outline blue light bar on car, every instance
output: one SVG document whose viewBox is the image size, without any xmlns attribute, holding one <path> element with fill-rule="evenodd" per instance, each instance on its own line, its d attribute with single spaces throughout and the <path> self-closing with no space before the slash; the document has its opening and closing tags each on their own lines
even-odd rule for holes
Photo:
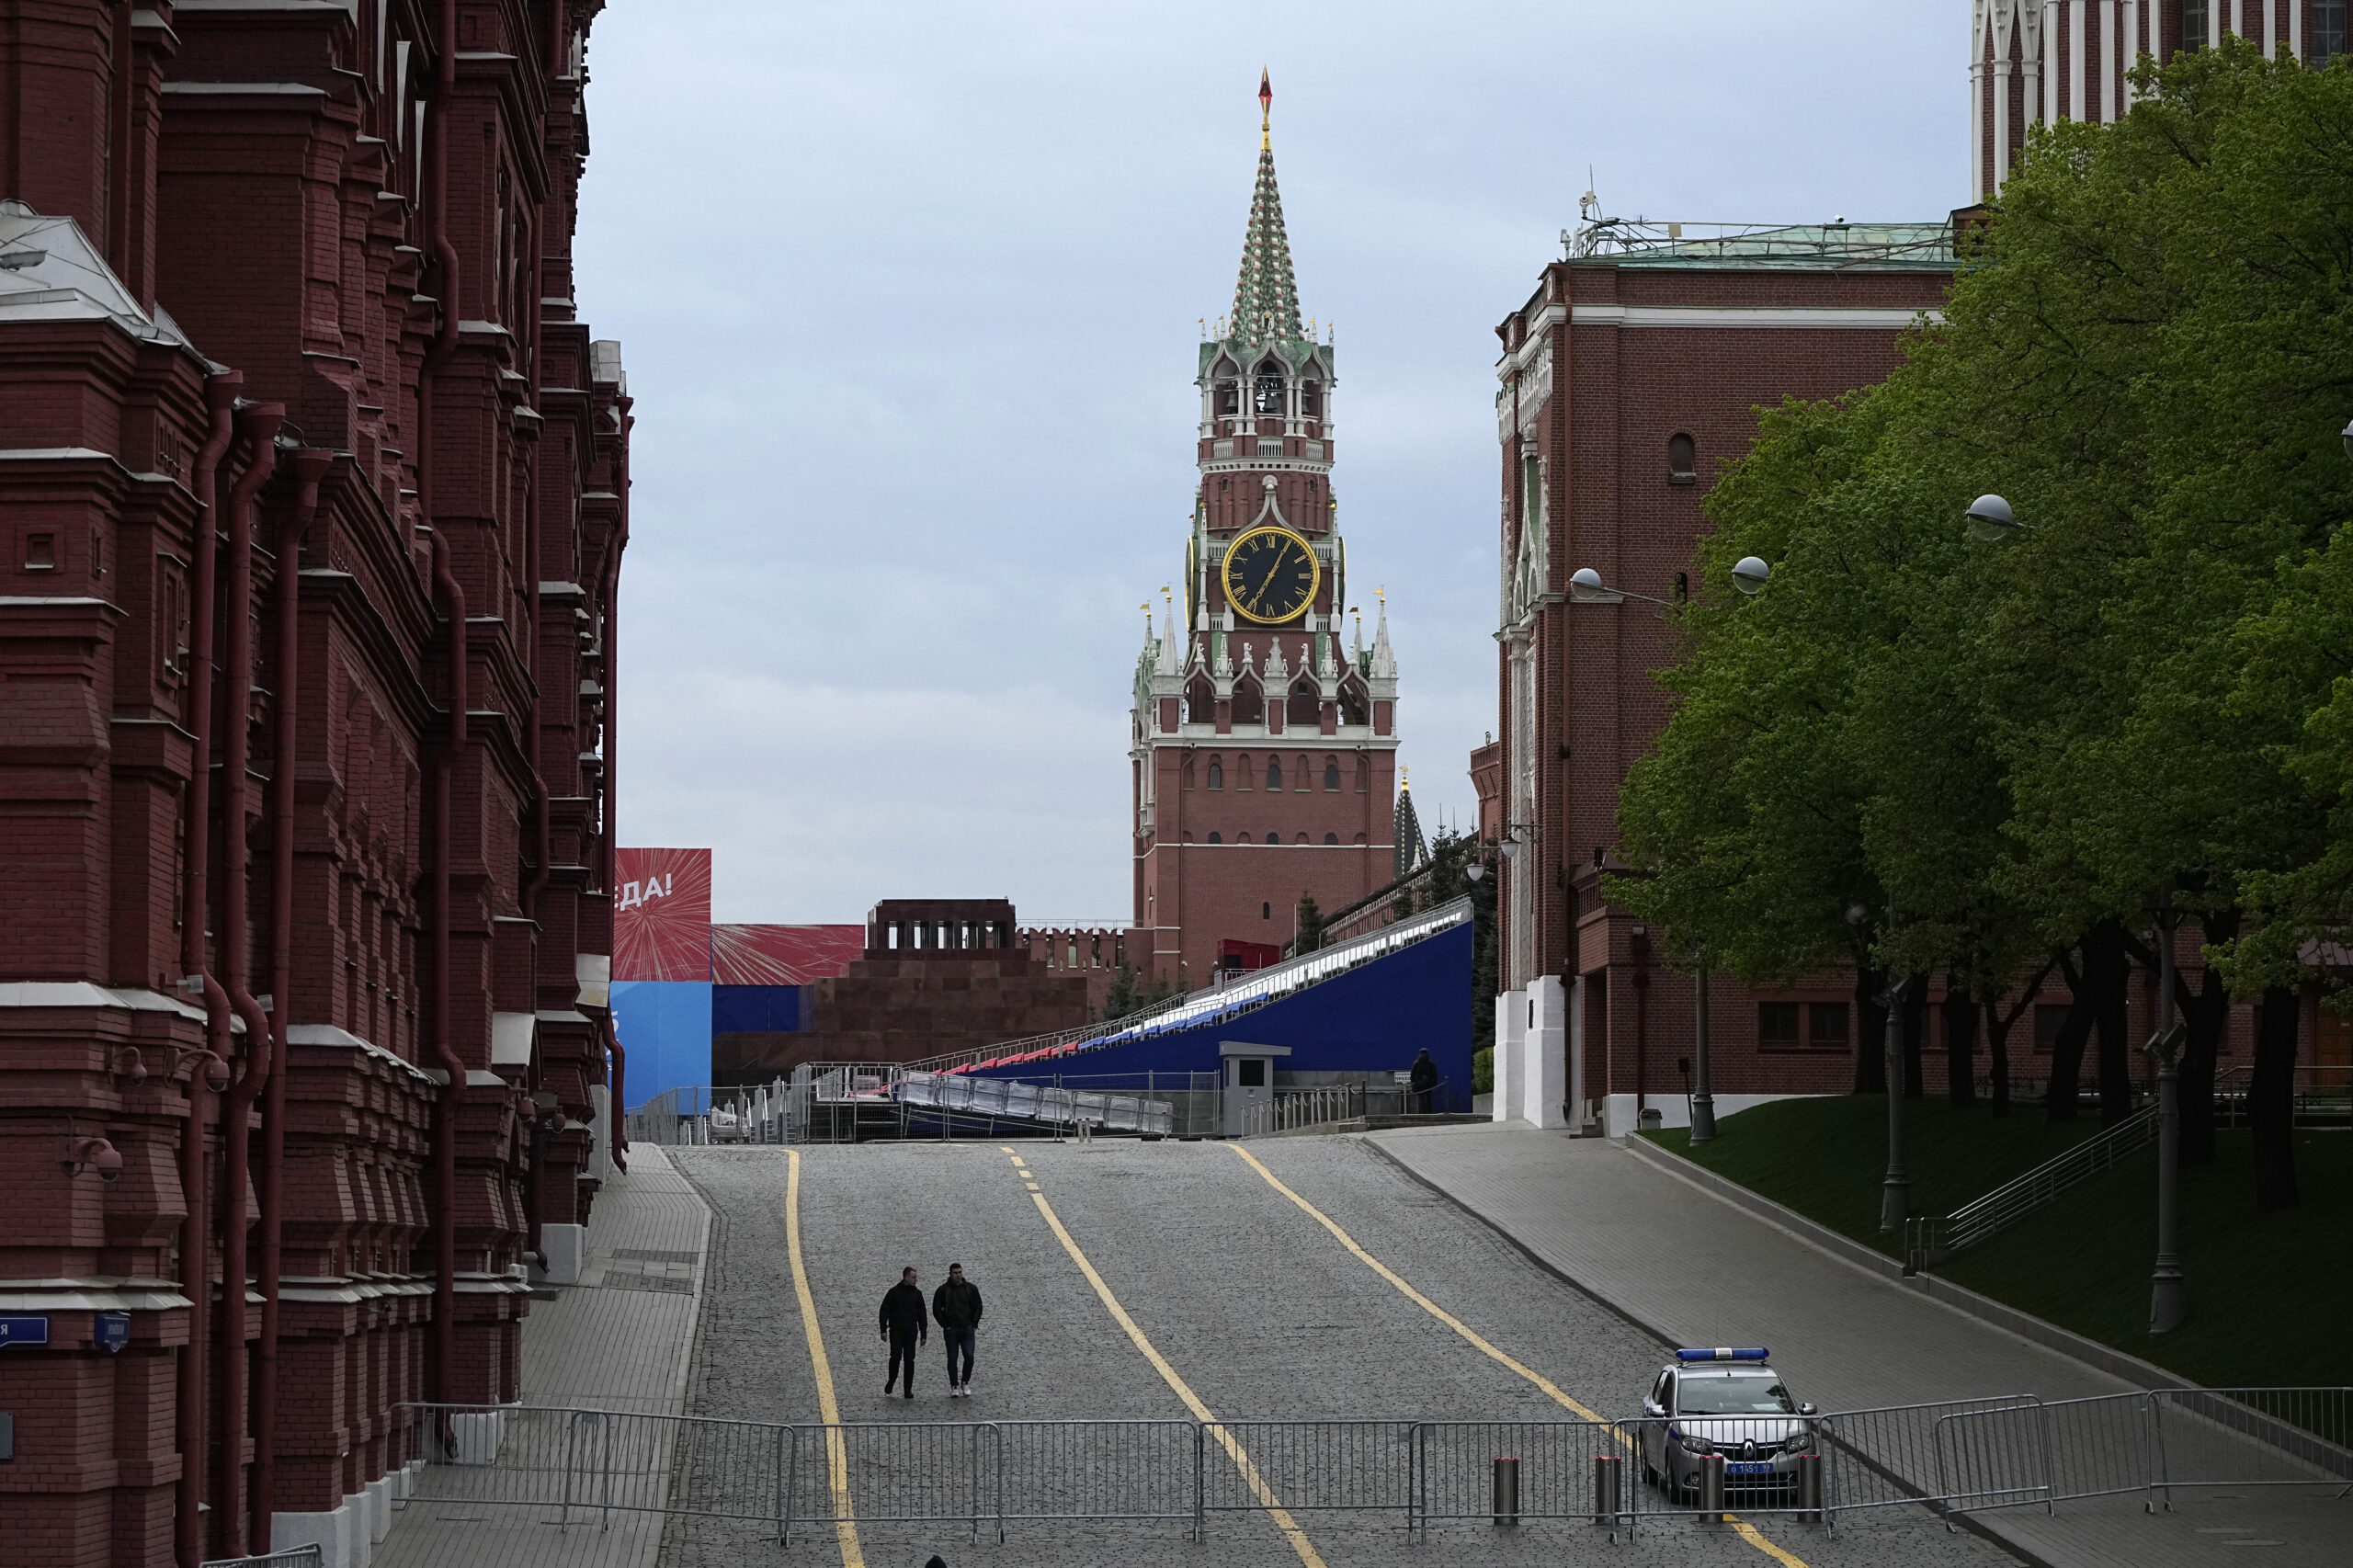
<svg viewBox="0 0 2353 1568">
<path fill-rule="evenodd" d="M 1769 1352 L 1764 1347 L 1735 1348 L 1732 1347 L 1682 1348 L 1675 1352 L 1679 1362 L 1762 1362 L 1769 1359 Z"/>
</svg>

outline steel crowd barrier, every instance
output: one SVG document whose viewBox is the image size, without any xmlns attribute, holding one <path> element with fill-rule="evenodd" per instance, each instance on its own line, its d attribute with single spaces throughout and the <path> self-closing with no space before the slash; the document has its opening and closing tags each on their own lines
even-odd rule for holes
<svg viewBox="0 0 2353 1568">
<path fill-rule="evenodd" d="M 788 1544 L 794 1530 L 845 1522 L 964 1524 L 973 1535 L 1023 1522 L 1176 1522 L 1201 1540 L 1211 1516 L 1271 1510 L 1385 1517 L 1405 1529 L 1496 1517 L 1498 1460 L 1516 1479 L 1512 1517 L 1589 1520 L 1632 1533 L 1643 1522 L 1711 1517 L 1725 1505 L 1745 1516 L 1787 1515 L 1835 1528 L 1841 1514 L 1917 1505 L 1948 1515 L 2143 1493 L 2148 1509 L 2171 1507 L 2171 1488 L 2200 1485 L 2345 1487 L 2353 1478 L 2353 1389 L 2160 1390 L 2051 1403 L 2022 1395 L 1827 1413 L 1800 1418 L 1801 1471 L 1820 1476 L 1819 1496 L 1779 1475 L 1768 1488 L 1730 1477 L 1728 1498 L 1675 1494 L 1645 1476 L 1666 1422 L 1648 1415 L 1629 1421 L 1131 1420 L 787 1424 L 548 1407 L 415 1405 L 426 1462 L 409 1494 L 416 1501 L 534 1507 L 550 1525 L 608 1528 L 616 1511 L 756 1522 Z"/>
</svg>

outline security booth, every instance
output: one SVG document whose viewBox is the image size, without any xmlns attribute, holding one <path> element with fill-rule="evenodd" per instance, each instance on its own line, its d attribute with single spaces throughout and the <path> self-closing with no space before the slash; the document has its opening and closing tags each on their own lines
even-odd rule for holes
<svg viewBox="0 0 2353 1568">
<path fill-rule="evenodd" d="M 1222 1091 L 1219 1130 L 1223 1136 L 1239 1137 L 1247 1133 L 1251 1106 L 1267 1103 L 1272 1099 L 1277 1060 L 1290 1057 L 1292 1048 L 1222 1040 L 1219 1043 L 1222 1073 Z"/>
</svg>

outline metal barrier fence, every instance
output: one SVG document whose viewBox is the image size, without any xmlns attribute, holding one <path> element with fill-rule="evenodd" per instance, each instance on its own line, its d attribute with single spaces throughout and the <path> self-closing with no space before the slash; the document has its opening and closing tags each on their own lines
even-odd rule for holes
<svg viewBox="0 0 2353 1568">
<path fill-rule="evenodd" d="M 413 1501 L 533 1507 L 549 1525 L 608 1528 L 616 1511 L 756 1522 L 787 1544 L 795 1530 L 841 1523 L 962 1523 L 973 1533 L 1022 1522 L 1126 1521 L 1176 1523 L 1201 1540 L 1212 1516 L 1283 1510 L 1384 1517 L 1404 1529 L 1486 1517 L 1583 1518 L 1615 1528 L 1739 1511 L 1836 1523 L 1842 1514 L 1919 1505 L 1948 1515 L 2141 1494 L 2148 1509 L 2170 1507 L 2172 1488 L 2204 1485 L 2343 1487 L 2353 1482 L 2353 1388 L 2265 1390 L 2165 1390 L 2051 1403 L 2022 1395 L 1802 1415 L 1773 1472 L 1755 1477 L 1714 1471 L 1723 1493 L 1650 1480 L 1654 1466 L 1686 1479 L 1696 1450 L 1667 1451 L 1673 1423 L 1652 1415 L 1628 1421 L 1135 1420 L 784 1424 L 539 1407 L 419 1406 L 427 1460 L 411 1493 Z"/>
<path fill-rule="evenodd" d="M 1244 1136 L 1340 1125 L 1378 1117 L 1404 1118 L 1432 1114 L 1461 1114 L 1461 1098 L 1443 1078 L 1429 1090 L 1417 1092 L 1393 1082 L 1339 1084 L 1274 1089 L 1267 1098 L 1250 1104 L 1244 1112 Z"/>
<path fill-rule="evenodd" d="M 199 1568 L 321 1568 L 324 1562 L 322 1547 L 313 1544 L 263 1555 L 205 1561 Z"/>
</svg>

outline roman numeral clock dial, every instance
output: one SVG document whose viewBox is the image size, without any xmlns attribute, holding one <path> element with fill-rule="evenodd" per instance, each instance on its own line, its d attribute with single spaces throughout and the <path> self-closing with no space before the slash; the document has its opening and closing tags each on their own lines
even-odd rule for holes
<svg viewBox="0 0 2353 1568">
<path fill-rule="evenodd" d="M 1305 540 L 1285 528 L 1269 526 L 1250 529 L 1236 538 L 1228 548 L 1222 562 L 1222 583 L 1227 600 L 1238 613 L 1260 624 L 1279 624 L 1296 619 L 1313 605 L 1320 582 L 1320 566 L 1314 551 Z"/>
</svg>

